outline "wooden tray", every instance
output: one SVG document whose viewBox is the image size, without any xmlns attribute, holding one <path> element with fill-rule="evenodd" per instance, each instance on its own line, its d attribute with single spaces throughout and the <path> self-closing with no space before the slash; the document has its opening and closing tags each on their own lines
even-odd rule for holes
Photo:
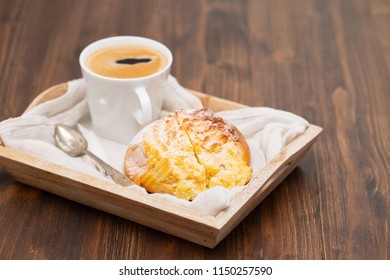
<svg viewBox="0 0 390 280">
<path fill-rule="evenodd" d="M 182 238 L 213 249 L 222 240 L 294 169 L 299 161 L 322 131 L 320 127 L 310 124 L 306 131 L 289 144 L 259 172 L 253 176 L 247 187 L 233 198 L 229 207 L 215 216 L 209 215 L 163 200 L 93 177 L 19 152 L 3 146 L 0 138 L 0 165 L 18 181 L 72 200 L 119 216 L 147 226 Z M 197 92 L 192 92 L 207 106 L 216 111 L 247 107 L 243 105 Z M 27 109 L 28 110 L 40 104 L 63 95 L 67 89 L 67 82 L 48 89 L 35 98 Z"/>
</svg>

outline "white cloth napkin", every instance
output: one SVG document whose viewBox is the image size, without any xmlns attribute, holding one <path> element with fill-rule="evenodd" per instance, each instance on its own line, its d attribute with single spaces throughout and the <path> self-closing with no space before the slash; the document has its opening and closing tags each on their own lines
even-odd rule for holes
<svg viewBox="0 0 390 280">
<path fill-rule="evenodd" d="M 47 161 L 51 162 L 95 176 L 106 180 L 110 180 L 99 172 L 92 161 L 87 156 L 75 157 L 70 157 L 55 146 L 53 135 L 55 124 L 60 123 L 72 126 L 77 124 L 88 141 L 89 150 L 123 173 L 123 158 L 128 146 L 101 138 L 94 134 L 91 123 L 86 98 L 84 80 L 78 79 L 68 82 L 68 91 L 62 96 L 39 105 L 18 117 L 5 120 L 0 123 L 0 137 L 4 145 L 26 154 L 32 155 Z M 251 150 L 252 160 L 251 164 L 255 172 L 259 170 L 287 144 L 306 129 L 308 122 L 304 119 L 291 113 L 266 107 L 253 107 L 241 109 L 226 111 L 217 114 L 237 127 L 247 139 Z M 168 200 L 211 215 L 216 215 L 222 210 L 229 206 L 231 198 L 242 189 L 242 185 L 230 190 L 220 187 L 215 187 L 204 192 L 191 202 L 165 194 L 148 194 Z M 180 86 L 176 79 L 170 76 L 163 89 L 164 95 L 163 114 L 180 109 L 194 109 L 202 107 L 200 100 Z M 131 186 L 135 189 L 147 194 L 144 189 L 138 186 Z"/>
</svg>

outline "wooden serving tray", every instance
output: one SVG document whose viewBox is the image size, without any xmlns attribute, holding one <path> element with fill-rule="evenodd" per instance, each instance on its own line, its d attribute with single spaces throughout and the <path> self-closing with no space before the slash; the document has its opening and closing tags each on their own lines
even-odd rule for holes
<svg viewBox="0 0 390 280">
<path fill-rule="evenodd" d="M 40 189 L 116 215 L 150 227 L 182 238 L 213 249 L 222 240 L 290 173 L 295 168 L 299 161 L 322 131 L 320 127 L 310 124 L 306 131 L 289 144 L 272 160 L 260 171 L 254 175 L 243 191 L 239 192 L 232 200 L 230 206 L 216 216 L 209 215 L 117 185 L 113 183 L 27 155 L 3 146 L 0 138 L 0 165 L 17 180 Z M 208 107 L 217 112 L 222 110 L 242 108 L 247 106 L 201 93 L 193 92 Z M 36 97 L 27 109 L 28 110 L 40 104 L 63 95 L 67 89 L 67 83 L 51 87 Z"/>
</svg>

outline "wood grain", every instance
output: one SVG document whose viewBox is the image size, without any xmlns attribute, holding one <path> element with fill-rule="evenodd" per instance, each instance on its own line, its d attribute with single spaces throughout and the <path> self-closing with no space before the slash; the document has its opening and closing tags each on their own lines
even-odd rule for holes
<svg viewBox="0 0 390 280">
<path fill-rule="evenodd" d="M 390 22 L 390 2 L 381 0 L 338 0 L 210 1 L 170 0 L 128 1 L 82 0 L 61 1 L 57 0 L 14 1 L 0 0 L 0 120 L 20 115 L 38 94 L 53 85 L 81 76 L 77 60 L 82 48 L 94 40 L 114 35 L 131 34 L 157 39 L 172 49 L 174 56 L 172 74 L 186 87 L 251 106 L 267 106 L 293 112 L 324 128 L 324 133 L 295 170 L 214 249 L 207 249 L 175 237 L 35 189 L 17 182 L 0 168 L 0 259 L 328 259 L 390 259 L 390 122 L 388 110 L 390 106 L 390 37 L 388 33 Z"/>
</svg>

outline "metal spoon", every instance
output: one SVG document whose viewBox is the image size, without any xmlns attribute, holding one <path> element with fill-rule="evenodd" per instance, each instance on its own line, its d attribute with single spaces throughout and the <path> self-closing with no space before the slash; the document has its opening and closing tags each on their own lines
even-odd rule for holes
<svg viewBox="0 0 390 280">
<path fill-rule="evenodd" d="M 115 182 L 123 186 L 129 186 L 134 184 L 132 180 L 115 169 L 88 150 L 88 144 L 85 138 L 77 128 L 73 128 L 62 124 L 57 124 L 55 128 L 55 133 L 54 135 L 56 146 L 69 155 L 74 157 L 79 156 L 86 154 L 93 159 L 100 169 L 104 170 L 104 174 L 109 177 Z"/>
</svg>

